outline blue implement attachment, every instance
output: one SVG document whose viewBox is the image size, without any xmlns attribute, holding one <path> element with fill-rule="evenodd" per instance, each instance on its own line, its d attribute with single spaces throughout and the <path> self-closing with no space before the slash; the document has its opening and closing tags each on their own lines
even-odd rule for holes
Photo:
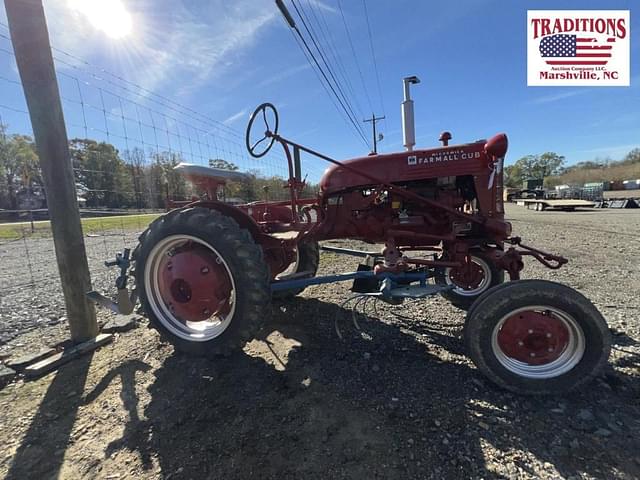
<svg viewBox="0 0 640 480">
<path fill-rule="evenodd" d="M 428 272 L 405 273 L 393 273 L 385 272 L 377 274 L 372 271 L 358 271 L 346 273 L 306 278 L 275 281 L 271 283 L 271 292 L 297 289 L 306 287 L 312 285 L 316 285 L 346 281 L 358 279 L 373 278 L 381 281 L 380 291 L 364 295 L 388 298 L 421 298 L 426 296 L 433 295 L 452 288 L 452 286 L 428 285 L 426 280 L 429 276 Z M 419 285 L 409 285 L 415 282 L 419 282 Z"/>
<path fill-rule="evenodd" d="M 375 257 L 380 257 L 383 255 L 379 252 L 370 252 L 351 249 L 330 246 L 328 245 L 323 245 L 319 248 L 323 251 L 331 252 L 332 253 L 348 255 L 358 257 L 364 258 L 368 256 Z"/>
</svg>

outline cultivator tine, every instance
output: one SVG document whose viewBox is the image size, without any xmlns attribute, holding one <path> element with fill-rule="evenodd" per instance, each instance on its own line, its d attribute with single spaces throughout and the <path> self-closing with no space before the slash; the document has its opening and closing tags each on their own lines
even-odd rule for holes
<svg viewBox="0 0 640 480">
<path fill-rule="evenodd" d="M 368 297 L 368 295 L 362 295 L 361 294 L 350 297 L 346 300 L 340 305 L 340 309 L 336 315 L 334 323 L 335 332 L 342 341 L 344 338 L 340 329 L 338 323 L 340 319 L 340 310 L 345 309 L 349 303 L 355 300 L 355 303 L 351 309 L 352 311 L 352 320 L 355 328 L 359 331 L 362 331 L 357 321 L 356 315 L 357 313 L 357 307 L 362 301 Z"/>
<path fill-rule="evenodd" d="M 348 298 L 340 305 L 340 309 L 346 309 L 350 302 L 355 301 L 355 302 L 351 308 L 351 316 L 354 327 L 357 331 L 362 332 L 362 329 L 358 321 L 358 316 L 361 315 L 368 319 L 367 307 L 372 300 L 375 309 L 378 299 L 376 298 L 378 294 L 359 294 Z M 339 326 L 340 312 L 337 312 L 335 319 L 334 326 L 336 333 L 342 341 L 344 338 Z M 360 312 L 358 309 L 360 306 Z"/>
<path fill-rule="evenodd" d="M 357 310 L 353 309 L 352 312 L 352 321 L 355 329 L 359 331 L 361 331 L 361 329 L 358 323 L 357 318 L 358 313 Z"/>
<path fill-rule="evenodd" d="M 373 303 L 373 309 L 375 316 L 379 318 L 379 316 L 380 316 L 377 308 L 378 302 L 376 298 L 375 301 Z"/>
<path fill-rule="evenodd" d="M 336 332 L 336 333 L 340 340 L 344 340 L 344 338 L 341 332 L 339 327 L 340 313 L 341 309 L 342 309 L 355 297 L 350 297 L 342 303 L 339 308 L 335 316 L 334 323 L 334 328 Z"/>
<path fill-rule="evenodd" d="M 357 318 L 357 317 L 359 313 L 357 309 L 361 304 L 365 304 L 369 297 L 362 295 L 357 300 L 354 305 L 352 309 L 352 321 L 354 326 L 358 331 L 362 331 L 358 323 Z M 363 312 L 362 314 L 366 316 L 364 313 L 364 306 L 363 308 Z"/>
<path fill-rule="evenodd" d="M 367 308 L 372 297 L 366 297 L 362 303 L 362 313 L 367 320 L 369 316 L 367 312 Z"/>
<path fill-rule="evenodd" d="M 341 341 L 344 340 L 338 325 L 338 320 L 337 316 L 334 323 L 334 327 L 337 335 Z"/>
</svg>

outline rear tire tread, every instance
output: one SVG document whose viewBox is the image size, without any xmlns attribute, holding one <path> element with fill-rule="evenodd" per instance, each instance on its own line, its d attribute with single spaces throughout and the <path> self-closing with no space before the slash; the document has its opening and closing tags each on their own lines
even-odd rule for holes
<svg viewBox="0 0 640 480">
<path fill-rule="evenodd" d="M 194 207 L 178 210 L 174 210 L 153 221 L 139 237 L 139 244 L 136 250 L 136 282 L 141 303 L 149 319 L 150 325 L 158 331 L 163 338 L 173 344 L 176 349 L 192 355 L 213 357 L 218 356 L 227 356 L 233 351 L 243 347 L 246 342 L 255 336 L 262 327 L 268 311 L 270 300 L 269 276 L 262 250 L 254 241 L 248 231 L 241 229 L 233 219 L 225 216 L 219 212 L 201 207 Z M 236 289 L 236 312 L 231 322 L 224 332 L 214 339 L 204 342 L 189 341 L 176 336 L 166 329 L 155 316 L 147 301 L 144 285 L 144 265 L 148 255 L 155 244 L 164 237 L 181 233 L 198 237 L 215 247 L 222 254 L 232 270 Z"/>
</svg>

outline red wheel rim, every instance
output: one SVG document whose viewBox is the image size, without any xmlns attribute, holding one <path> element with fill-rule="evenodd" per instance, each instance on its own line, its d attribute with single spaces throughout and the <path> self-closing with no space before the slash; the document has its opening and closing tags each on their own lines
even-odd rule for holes
<svg viewBox="0 0 640 480">
<path fill-rule="evenodd" d="M 530 365 L 542 365 L 550 363 L 558 359 L 569 345 L 570 333 L 565 323 L 550 312 L 528 311 L 520 312 L 509 317 L 505 320 L 498 334 L 498 344 L 503 353 L 511 358 Z"/>
<path fill-rule="evenodd" d="M 449 275 L 454 284 L 466 290 L 472 290 L 479 287 L 485 277 L 483 269 L 481 266 L 474 262 L 470 262 L 467 264 L 460 268 L 452 268 Z"/>
<path fill-rule="evenodd" d="M 229 313 L 229 301 L 232 289 L 231 282 L 226 270 L 217 257 L 212 251 L 201 245 L 190 242 L 176 249 L 162 259 L 158 270 L 158 290 L 163 300 L 171 312 L 179 319 L 186 322 L 197 322 L 204 321 L 216 315 Z"/>
<path fill-rule="evenodd" d="M 579 322 L 569 313 L 554 306 L 534 305 L 514 310 L 505 315 L 495 324 L 491 339 L 492 353 L 496 360 L 510 372 L 526 378 L 545 379 L 556 377 L 571 371 L 583 358 L 586 348 L 586 340 L 585 333 Z"/>
<path fill-rule="evenodd" d="M 455 286 L 454 290 L 458 295 L 467 296 L 473 296 L 478 295 L 486 290 L 491 285 L 491 270 L 486 261 L 478 257 L 471 256 L 469 261 L 459 268 L 447 268 L 445 271 L 445 283 Z"/>
</svg>

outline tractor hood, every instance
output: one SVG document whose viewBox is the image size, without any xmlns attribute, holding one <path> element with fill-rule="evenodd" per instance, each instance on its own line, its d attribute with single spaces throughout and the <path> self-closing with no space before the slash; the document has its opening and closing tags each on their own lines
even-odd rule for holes
<svg viewBox="0 0 640 480">
<path fill-rule="evenodd" d="M 473 143 L 421 150 L 408 151 L 397 153 L 374 155 L 347 160 L 343 162 L 349 169 L 334 165 L 326 170 L 320 182 L 320 189 L 324 195 L 365 185 L 370 185 L 374 182 L 352 170 L 362 171 L 366 174 L 377 178 L 386 183 L 399 183 L 437 177 L 465 175 L 487 175 L 493 167 L 493 158 L 487 151 L 486 147 L 499 141 L 504 144 L 504 151 L 506 152 L 506 135 L 498 134 L 488 141 L 483 140 Z"/>
</svg>

